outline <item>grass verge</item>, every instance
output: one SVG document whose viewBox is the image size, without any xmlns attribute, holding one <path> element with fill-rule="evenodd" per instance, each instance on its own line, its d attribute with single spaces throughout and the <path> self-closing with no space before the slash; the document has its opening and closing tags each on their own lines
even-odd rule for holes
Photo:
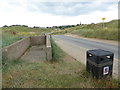
<svg viewBox="0 0 120 90">
<path fill-rule="evenodd" d="M 50 38 L 52 49 L 52 57 L 53 57 L 52 61 L 56 61 L 61 60 L 59 59 L 65 55 L 65 54 L 56 44 L 54 40 L 51 38 Z"/>
</svg>

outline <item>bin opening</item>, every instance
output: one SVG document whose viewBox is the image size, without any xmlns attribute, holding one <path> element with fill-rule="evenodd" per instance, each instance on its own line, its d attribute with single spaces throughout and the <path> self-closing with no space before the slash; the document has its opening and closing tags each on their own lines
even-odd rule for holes
<svg viewBox="0 0 120 90">
<path fill-rule="evenodd" d="M 92 55 L 93 54 L 89 54 L 90 58 Z"/>
<path fill-rule="evenodd" d="M 105 56 L 109 59 L 111 57 L 109 56 Z"/>
</svg>

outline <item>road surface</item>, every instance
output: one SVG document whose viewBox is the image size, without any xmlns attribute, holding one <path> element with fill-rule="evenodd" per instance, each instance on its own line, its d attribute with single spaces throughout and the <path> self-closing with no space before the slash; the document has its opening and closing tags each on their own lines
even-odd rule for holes
<svg viewBox="0 0 120 90">
<path fill-rule="evenodd" d="M 55 40 L 55 41 L 58 45 L 62 49 L 67 53 L 77 60 L 84 64 L 86 64 L 86 52 L 87 50 L 96 49 L 101 49 L 113 52 L 114 54 L 114 58 L 113 71 L 113 75 L 116 79 L 118 76 L 118 61 L 119 63 L 118 59 L 119 61 L 118 57 L 119 59 L 118 54 L 118 46 L 105 43 L 93 41 L 80 38 L 76 38 L 62 35 L 54 35 L 52 36 Z"/>
</svg>

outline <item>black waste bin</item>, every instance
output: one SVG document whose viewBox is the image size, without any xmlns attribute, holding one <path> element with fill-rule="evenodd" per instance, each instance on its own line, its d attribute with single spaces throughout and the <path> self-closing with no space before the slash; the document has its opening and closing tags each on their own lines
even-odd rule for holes
<svg viewBox="0 0 120 90">
<path fill-rule="evenodd" d="M 96 50 L 88 50 L 87 53 L 86 68 L 88 72 L 89 72 L 98 79 L 104 77 L 105 76 L 109 76 L 107 75 L 111 76 L 112 75 L 113 63 L 114 54 L 112 52 L 99 49 L 94 49 Z"/>
</svg>

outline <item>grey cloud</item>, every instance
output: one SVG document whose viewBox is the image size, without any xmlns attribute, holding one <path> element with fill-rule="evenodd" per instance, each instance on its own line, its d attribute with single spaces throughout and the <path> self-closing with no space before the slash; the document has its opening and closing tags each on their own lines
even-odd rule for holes
<svg viewBox="0 0 120 90">
<path fill-rule="evenodd" d="M 37 3 L 39 2 L 35 3 L 35 2 L 31 4 L 35 6 L 36 6 L 37 9 L 33 8 L 35 9 L 31 9 L 30 5 L 29 7 L 28 5 L 28 10 L 37 11 L 37 12 L 42 11 L 40 12 L 48 13 L 54 15 L 69 16 L 76 16 L 78 15 L 91 13 L 95 11 L 104 11 L 108 10 L 108 6 L 109 7 L 112 5 L 117 4 L 114 2 L 102 2 L 104 3 L 98 2 L 66 2 L 68 3 L 64 2 L 41 2 Z"/>
<path fill-rule="evenodd" d="M 54 15 L 69 16 L 75 16 L 84 14 L 88 14 L 96 11 L 107 11 L 109 7 L 115 4 L 118 4 L 115 2 L 97 2 L 97 0 L 96 1 L 80 2 L 40 2 L 37 0 L 22 0 L 23 2 L 22 4 L 18 1 L 20 0 L 9 0 L 12 2 L 8 2 L 12 5 L 13 5 L 25 8 L 27 10 L 25 11 L 34 12 L 41 12 L 50 14 Z M 23 3 L 25 5 L 22 5 Z"/>
</svg>

